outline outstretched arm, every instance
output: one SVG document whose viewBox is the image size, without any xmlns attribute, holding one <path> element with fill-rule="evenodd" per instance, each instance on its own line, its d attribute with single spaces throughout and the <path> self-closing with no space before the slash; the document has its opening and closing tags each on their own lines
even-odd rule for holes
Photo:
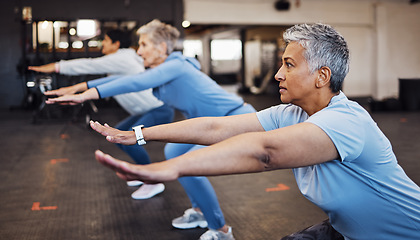
<svg viewBox="0 0 420 240">
<path fill-rule="evenodd" d="M 264 130 L 259 122 L 255 113 L 223 117 L 206 117 L 190 119 L 173 123 L 155 126 L 142 129 L 143 136 L 146 141 L 161 141 L 166 142 L 189 143 L 204 145 L 210 145 L 219 142 L 228 138 L 242 133 L 249 132 L 264 131 Z M 105 136 L 107 140 L 113 143 L 118 143 L 126 145 L 136 144 L 136 139 L 133 131 L 121 131 L 106 125 L 102 125 L 97 122 L 91 122 L 91 127 L 96 131 Z"/>
<path fill-rule="evenodd" d="M 59 96 L 75 94 L 75 93 L 84 91 L 88 89 L 87 84 L 86 82 L 82 82 L 71 86 L 59 88 L 59 89 L 48 91 L 44 93 L 45 95 L 50 96 Z"/>
<path fill-rule="evenodd" d="M 39 66 L 29 66 L 28 69 L 33 71 L 46 73 L 50 73 L 55 72 L 56 69 L 55 66 L 56 63 L 52 63 L 48 64 Z"/>
<path fill-rule="evenodd" d="M 48 104 L 52 104 L 56 103 L 64 105 L 74 105 L 82 103 L 85 101 L 90 100 L 99 99 L 100 97 L 99 93 L 96 87 L 102 84 L 117 80 L 122 76 L 111 76 L 107 77 L 101 78 L 87 82 L 80 83 L 72 86 L 58 89 L 53 91 L 45 92 L 45 95 L 52 96 L 58 95 L 63 97 L 54 98 L 50 98 L 45 102 Z M 76 92 L 80 92 L 85 91 L 80 94 L 75 94 Z M 68 96 L 62 96 L 66 94 Z"/>
<path fill-rule="evenodd" d="M 194 151 L 164 162 L 155 163 L 147 165 L 136 165 L 121 161 L 114 158 L 99 151 L 95 153 L 96 159 L 101 163 L 117 172 L 117 175 L 124 180 L 133 180 L 137 179 L 147 182 L 156 182 L 171 181 L 183 176 L 208 176 L 247 173 L 259 172 L 269 170 L 307 166 L 313 165 L 339 158 L 338 153 L 333 143 L 326 133 L 317 126 L 310 123 L 299 124 L 267 132 L 256 132 L 241 134 L 225 140 L 211 146 Z"/>
</svg>

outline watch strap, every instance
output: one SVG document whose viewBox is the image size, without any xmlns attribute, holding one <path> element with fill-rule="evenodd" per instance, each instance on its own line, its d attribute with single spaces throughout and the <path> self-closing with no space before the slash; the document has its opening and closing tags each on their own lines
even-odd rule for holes
<svg viewBox="0 0 420 240">
<path fill-rule="evenodd" d="M 131 128 L 133 129 L 133 130 L 135 134 L 137 143 L 139 145 L 145 145 L 146 143 L 146 141 L 145 141 L 143 136 L 142 129 L 144 126 L 145 125 L 139 125 Z"/>
</svg>

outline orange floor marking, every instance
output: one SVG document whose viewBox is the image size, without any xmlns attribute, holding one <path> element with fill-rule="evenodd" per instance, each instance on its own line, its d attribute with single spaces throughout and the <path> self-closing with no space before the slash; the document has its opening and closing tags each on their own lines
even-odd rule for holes
<svg viewBox="0 0 420 240">
<path fill-rule="evenodd" d="M 62 139 L 68 139 L 71 137 L 67 134 L 61 134 L 60 137 Z"/>
<path fill-rule="evenodd" d="M 59 207 L 55 206 L 50 206 L 40 207 L 40 202 L 34 202 L 32 207 L 31 210 L 33 211 L 48 210 L 55 210 Z"/>
<path fill-rule="evenodd" d="M 291 188 L 286 185 L 282 184 L 278 184 L 277 187 L 271 188 L 266 188 L 266 192 L 270 192 L 281 191 L 288 190 Z"/>
<path fill-rule="evenodd" d="M 67 158 L 60 158 L 58 159 L 51 159 L 50 162 L 51 164 L 55 164 L 59 162 L 67 162 L 70 160 Z"/>
</svg>

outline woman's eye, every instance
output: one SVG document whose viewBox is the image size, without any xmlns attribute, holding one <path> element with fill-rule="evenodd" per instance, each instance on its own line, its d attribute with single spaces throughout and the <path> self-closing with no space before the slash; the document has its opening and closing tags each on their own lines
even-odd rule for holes
<svg viewBox="0 0 420 240">
<path fill-rule="evenodd" d="M 292 67 L 293 65 L 291 63 L 287 62 L 285 63 L 287 67 Z"/>
</svg>

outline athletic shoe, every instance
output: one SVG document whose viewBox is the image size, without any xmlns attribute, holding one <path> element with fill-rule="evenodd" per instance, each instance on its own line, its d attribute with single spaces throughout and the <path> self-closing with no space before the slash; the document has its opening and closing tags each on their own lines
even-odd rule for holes
<svg viewBox="0 0 420 240">
<path fill-rule="evenodd" d="M 158 184 L 143 184 L 139 189 L 132 193 L 132 198 L 135 199 L 139 200 L 140 199 L 148 199 L 164 191 L 165 187 L 164 184 L 160 183 Z"/>
<path fill-rule="evenodd" d="M 232 229 L 230 226 L 229 229 L 227 233 L 225 233 L 221 231 L 211 229 L 207 231 L 202 235 L 201 234 L 200 240 L 235 240 L 235 239 L 232 233 Z"/>
<path fill-rule="evenodd" d="M 204 217 L 204 215 L 200 212 L 196 211 L 192 208 L 190 208 L 185 211 L 183 216 L 176 218 L 172 220 L 172 226 L 176 228 L 183 229 L 189 229 L 198 227 L 205 228 L 208 226 L 207 222 Z"/>
<path fill-rule="evenodd" d="M 132 181 L 127 181 L 127 185 L 130 186 L 139 186 L 143 184 L 143 182 L 142 181 L 134 180 Z"/>
</svg>

